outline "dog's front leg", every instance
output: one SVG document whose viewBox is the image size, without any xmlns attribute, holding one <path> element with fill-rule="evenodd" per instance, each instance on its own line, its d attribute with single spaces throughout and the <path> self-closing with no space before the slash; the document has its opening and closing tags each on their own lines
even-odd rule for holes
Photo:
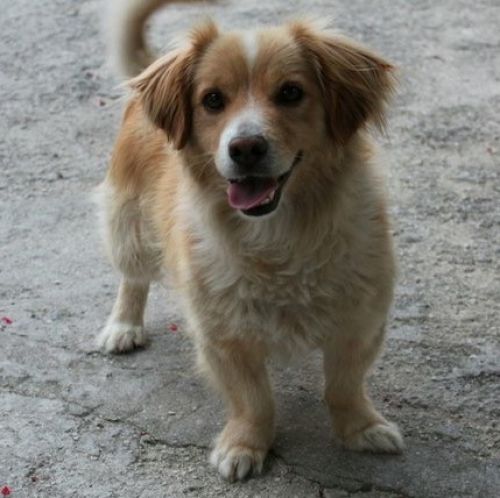
<svg viewBox="0 0 500 498">
<path fill-rule="evenodd" d="M 324 346 L 325 400 L 331 413 L 334 430 L 337 436 L 347 448 L 359 451 L 366 451 L 396 453 L 401 452 L 404 446 L 402 437 L 396 425 L 387 421 L 375 408 L 365 390 L 364 381 L 367 371 L 373 362 L 380 347 L 384 334 L 383 326 L 377 329 L 369 327 L 367 331 L 358 329 L 335 337 Z"/>
<path fill-rule="evenodd" d="M 256 474 L 261 472 L 264 460 L 274 436 L 274 404 L 265 364 L 266 354 L 264 348 L 256 344 L 243 341 L 225 341 L 209 344 L 199 349 L 201 366 L 207 371 L 217 388 L 221 390 L 226 400 L 229 416 L 226 426 L 217 438 L 210 460 L 222 476 L 230 480 L 243 479 L 252 472 Z"/>
</svg>

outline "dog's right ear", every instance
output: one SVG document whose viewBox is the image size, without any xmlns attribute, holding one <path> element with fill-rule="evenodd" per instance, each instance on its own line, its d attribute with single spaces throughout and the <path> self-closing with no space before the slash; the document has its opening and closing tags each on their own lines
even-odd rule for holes
<svg viewBox="0 0 500 498">
<path fill-rule="evenodd" d="M 131 87 L 137 94 L 149 119 L 166 133 L 167 137 L 174 145 L 176 149 L 182 149 L 188 140 L 191 126 L 191 113 L 190 94 L 191 68 L 194 62 L 192 54 L 188 51 L 174 51 L 157 60 L 129 83 Z"/>
<path fill-rule="evenodd" d="M 173 51 L 157 60 L 136 77 L 128 83 L 138 96 L 149 119 L 157 126 L 163 130 L 176 149 L 182 149 L 186 144 L 190 136 L 192 111 L 191 100 L 193 74 L 196 64 L 206 48 L 218 35 L 217 27 L 211 21 L 192 30 L 190 40 L 191 42 L 187 48 Z"/>
</svg>

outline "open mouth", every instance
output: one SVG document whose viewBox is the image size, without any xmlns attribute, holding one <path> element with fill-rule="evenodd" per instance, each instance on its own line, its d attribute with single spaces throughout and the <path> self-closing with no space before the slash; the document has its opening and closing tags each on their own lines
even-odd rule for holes
<svg viewBox="0 0 500 498">
<path fill-rule="evenodd" d="M 302 151 L 299 151 L 295 157 L 290 169 L 285 173 L 277 177 L 247 176 L 240 179 L 230 179 L 229 184 L 227 189 L 228 201 L 231 207 L 238 209 L 247 216 L 261 216 L 273 212 L 279 204 L 283 188 L 291 174 L 294 168 L 302 158 Z"/>
</svg>

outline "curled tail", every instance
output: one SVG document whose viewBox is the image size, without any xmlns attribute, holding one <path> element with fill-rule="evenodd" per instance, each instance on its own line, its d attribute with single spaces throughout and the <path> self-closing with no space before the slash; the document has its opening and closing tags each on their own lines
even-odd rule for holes
<svg viewBox="0 0 500 498">
<path fill-rule="evenodd" d="M 166 4 L 173 3 L 172 0 L 111 0 L 111 5 L 109 16 L 111 23 L 109 47 L 111 59 L 114 66 L 123 77 L 134 77 L 156 59 L 147 46 L 144 35 L 144 27 L 149 17 L 157 10 Z M 187 3 L 193 0 L 175 0 L 179 3 Z"/>
</svg>

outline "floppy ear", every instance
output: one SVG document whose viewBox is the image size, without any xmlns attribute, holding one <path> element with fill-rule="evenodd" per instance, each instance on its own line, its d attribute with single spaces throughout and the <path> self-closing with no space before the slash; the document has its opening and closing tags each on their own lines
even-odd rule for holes
<svg viewBox="0 0 500 498">
<path fill-rule="evenodd" d="M 188 48 L 173 51 L 157 60 L 136 77 L 129 82 L 130 86 L 138 95 L 146 113 L 152 122 L 166 133 L 167 137 L 174 145 L 176 149 L 182 149 L 188 140 L 191 129 L 191 118 L 192 114 L 191 101 L 193 74 L 195 66 L 203 52 L 211 41 L 217 36 L 217 28 L 213 23 L 209 22 L 191 31 L 191 42 Z"/>
<path fill-rule="evenodd" d="M 370 122 L 383 130 L 385 122 L 385 106 L 394 91 L 396 80 L 394 75 L 395 69 L 391 64 L 369 50 L 345 37 L 315 30 L 305 23 L 297 23 L 290 26 L 297 41 L 307 52 L 313 62 L 321 87 L 327 111 L 327 125 L 334 138 L 343 144 L 362 126 Z"/>
<path fill-rule="evenodd" d="M 130 85 L 138 94 L 147 115 L 154 124 L 165 131 L 168 139 L 173 142 L 176 149 L 182 149 L 186 143 L 189 136 L 191 123 L 190 84 L 190 69 L 193 63 L 189 53 L 175 52 L 160 58 L 152 64 L 138 76 L 130 81 Z"/>
</svg>

